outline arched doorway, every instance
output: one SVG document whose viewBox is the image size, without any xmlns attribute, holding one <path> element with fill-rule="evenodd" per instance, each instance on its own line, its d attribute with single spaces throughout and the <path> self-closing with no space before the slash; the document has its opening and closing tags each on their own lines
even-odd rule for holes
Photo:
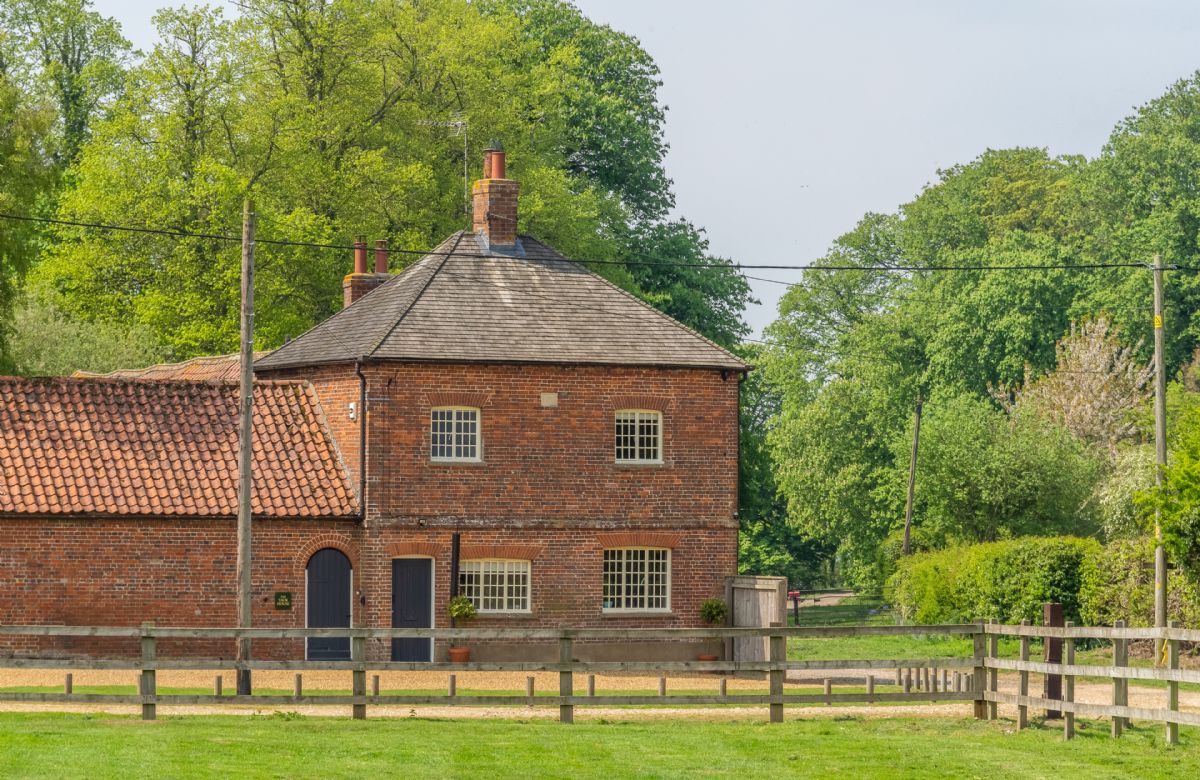
<svg viewBox="0 0 1200 780">
<path fill-rule="evenodd" d="M 309 560 L 306 569 L 306 626 L 312 628 L 347 627 L 351 626 L 352 604 L 352 568 L 348 557 L 338 549 L 326 548 L 317 551 Z M 349 637 L 327 638 L 310 637 L 306 641 L 306 657 L 311 660 L 350 660 L 351 656 Z"/>
</svg>

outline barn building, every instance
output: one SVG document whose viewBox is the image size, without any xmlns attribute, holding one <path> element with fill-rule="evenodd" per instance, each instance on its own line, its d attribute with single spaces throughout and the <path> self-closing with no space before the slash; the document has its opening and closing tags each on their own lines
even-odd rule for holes
<svg viewBox="0 0 1200 780">
<path fill-rule="evenodd" d="M 377 245 L 374 272 L 368 272 L 365 242 L 355 248 L 354 271 L 344 279 L 344 308 L 306 333 L 255 361 L 253 539 L 254 625 L 259 626 L 447 627 L 446 605 L 454 585 L 478 606 L 478 627 L 695 627 L 703 599 L 723 595 L 726 577 L 736 573 L 739 385 L 748 367 L 742 360 L 516 229 L 519 183 L 505 178 L 503 152 L 488 151 L 483 179 L 475 183 L 473 230 L 456 233 L 401 273 L 388 274 L 386 246 Z M 237 389 L 228 360 L 212 359 L 99 377 L 0 380 L 0 624 L 37 624 L 228 626 L 235 624 Z M 348 640 L 255 642 L 258 657 L 348 658 Z M 444 657 L 445 648 L 419 638 L 370 645 L 368 658 L 424 661 Z M 28 640 L 0 651 L 77 652 L 92 650 L 96 640 Z M 528 657 L 531 647 L 493 643 L 475 648 L 477 660 Z M 663 648 L 622 647 L 622 657 L 662 656 Z M 596 644 L 580 654 L 601 658 L 615 650 Z"/>
</svg>

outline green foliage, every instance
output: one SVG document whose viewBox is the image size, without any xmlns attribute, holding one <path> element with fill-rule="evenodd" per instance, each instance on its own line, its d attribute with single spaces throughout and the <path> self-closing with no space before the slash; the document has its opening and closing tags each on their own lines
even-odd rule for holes
<svg viewBox="0 0 1200 780">
<path fill-rule="evenodd" d="M 447 607 L 447 611 L 450 618 L 460 621 L 468 621 L 477 617 L 477 609 L 472 601 L 467 597 L 463 595 L 459 595 L 449 600 Z"/>
<path fill-rule="evenodd" d="M 30 92 L 47 97 L 58 106 L 54 152 L 58 164 L 65 166 L 76 158 L 94 122 L 120 93 L 131 46 L 121 34 L 118 22 L 93 11 L 91 0 L 3 0 L 0 4 L 0 25 L 22 42 L 16 60 L 19 74 Z"/>
<path fill-rule="evenodd" d="M 1154 545 L 1151 536 L 1114 540 L 1086 557 L 1083 565 L 1079 598 L 1081 620 L 1087 625 L 1110 625 L 1119 618 L 1132 626 L 1154 626 Z M 1200 622 L 1200 589 L 1194 579 L 1172 572 L 1168 578 L 1168 618 L 1181 620 L 1184 625 L 1191 626 Z"/>
<path fill-rule="evenodd" d="M 347 245 L 355 234 L 389 238 L 393 247 L 427 248 L 466 224 L 463 176 L 478 177 L 482 148 L 495 139 L 505 142 L 512 176 L 522 184 L 519 228 L 582 260 L 636 258 L 644 251 L 669 259 L 698 259 L 715 267 L 694 269 L 596 264 L 596 271 L 728 347 L 747 331 L 739 316 L 749 297 L 746 282 L 727 261 L 710 257 L 702 232 L 685 221 L 663 222 L 673 198 L 662 165 L 665 150 L 656 66 L 635 39 L 586 19 L 576 7 L 558 0 L 432 0 L 420 4 L 255 0 L 241 4 L 235 22 L 210 6 L 161 10 L 156 16 L 159 44 L 125 73 L 119 99 L 105 112 L 92 111 L 89 138 L 78 154 L 57 212 L 66 220 L 152 226 L 205 234 L 235 234 L 245 196 L 254 198 L 260 238 Z M 72 317 L 95 322 L 131 322 L 148 328 L 175 358 L 231 351 L 238 337 L 238 245 L 227 241 L 64 228 L 54 231 L 34 277 L 55 290 Z M 338 310 L 348 256 L 325 249 L 258 244 L 256 277 L 256 341 L 269 349 Z"/>
<path fill-rule="evenodd" d="M 1190 407 L 1174 426 L 1174 443 L 1162 486 L 1150 489 L 1137 494 L 1138 502 L 1145 512 L 1160 511 L 1165 546 L 1172 560 L 1193 578 L 1200 581 L 1200 408 Z"/>
<path fill-rule="evenodd" d="M 1102 549 L 1096 541 L 1069 537 L 1022 537 L 1004 541 L 957 547 L 910 556 L 899 561 L 895 572 L 887 583 L 885 597 L 905 619 L 917 623 L 933 623 L 995 618 L 1002 622 L 1014 623 L 1024 619 L 1039 621 L 1044 602 L 1062 602 L 1066 619 L 1080 620 L 1080 595 L 1085 560 Z"/>
<path fill-rule="evenodd" d="M 923 458 L 920 462 L 917 491 L 920 496 L 920 514 L 926 534 L 949 541 L 990 541 L 1009 536 L 1072 534 L 1087 535 L 1094 533 L 1097 526 L 1091 498 L 1103 469 L 1100 456 L 1063 430 L 1019 409 L 1010 416 L 994 408 L 989 402 L 967 396 L 936 397 L 930 402 L 922 431 Z M 895 450 L 902 453 L 911 436 L 899 437 Z"/>
<path fill-rule="evenodd" d="M 716 598 L 709 598 L 704 601 L 701 606 L 700 613 L 701 620 L 706 624 L 711 625 L 719 625 L 724 624 L 727 614 L 727 605 L 723 600 Z"/>
<path fill-rule="evenodd" d="M 82 322 L 65 314 L 50 295 L 30 290 L 20 299 L 14 313 L 10 343 L 11 370 L 20 375 L 50 376 L 69 375 L 76 371 L 102 373 L 125 367 L 146 365 L 160 360 L 164 353 L 145 326 L 101 322 L 97 323 Z"/>
</svg>

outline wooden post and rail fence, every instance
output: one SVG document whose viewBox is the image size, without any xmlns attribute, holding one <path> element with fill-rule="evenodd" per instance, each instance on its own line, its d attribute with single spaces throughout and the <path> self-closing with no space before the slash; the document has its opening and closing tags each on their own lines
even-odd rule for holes
<svg viewBox="0 0 1200 780">
<path fill-rule="evenodd" d="M 1200 713 L 1179 710 L 1179 683 L 1200 683 L 1200 670 L 1179 669 L 1179 643 L 1200 643 L 1200 630 L 1185 630 L 1173 623 L 1163 628 L 1100 627 L 1008 625 L 984 621 L 968 624 L 714 628 L 690 629 L 531 629 L 219 628 L 66 626 L 0 626 L 0 637 L 86 637 L 138 639 L 141 656 L 118 658 L 72 657 L 0 657 L 0 667 L 78 670 L 129 670 L 139 672 L 138 694 L 76 693 L 74 675 L 67 673 L 63 693 L 0 691 L 0 701 L 44 703 L 101 703 L 141 705 L 143 719 L 155 719 L 157 705 L 309 705 L 350 706 L 353 718 L 366 718 L 368 706 L 415 705 L 558 706 L 561 722 L 572 723 L 576 706 L 766 705 L 771 722 L 783 721 L 785 705 L 852 703 L 865 704 L 971 701 L 976 719 L 996 719 L 998 704 L 1017 706 L 1018 728 L 1027 727 L 1029 707 L 1063 714 L 1064 738 L 1073 738 L 1077 716 L 1111 718 L 1112 736 L 1119 736 L 1131 720 L 1163 722 L 1167 743 L 1178 742 L 1178 725 L 1200 726 Z M 292 695 L 223 695 L 219 676 L 210 695 L 158 693 L 157 671 L 214 670 L 350 671 L 351 695 L 305 693 L 298 673 Z M 925 636 L 956 635 L 972 638 L 972 655 L 911 659 L 788 660 L 787 639 L 826 639 L 871 636 Z M 366 641 L 421 637 L 458 644 L 494 640 L 557 643 L 558 661 L 402 662 L 366 659 Z M 674 641 L 710 639 L 767 639 L 769 659 L 753 661 L 580 661 L 575 656 L 582 642 Z M 304 639 L 350 637 L 351 661 L 162 657 L 158 640 Z M 471 672 L 558 672 L 558 695 L 535 695 L 532 677 L 528 677 L 525 695 L 459 695 L 456 674 Z M 449 673 L 446 694 L 391 695 L 380 692 L 378 675 L 367 694 L 367 671 L 420 671 Z M 767 693 L 729 691 L 724 677 L 714 681 L 714 693 L 668 694 L 666 676 L 701 672 L 765 675 Z M 854 692 L 833 692 L 833 679 L 824 677 L 822 693 L 788 693 L 787 672 L 864 672 L 863 684 L 853 683 Z M 659 676 L 659 695 L 596 695 L 595 675 L 632 673 Z M 1128 644 L 1131 640 L 1153 640 L 1166 646 L 1165 667 L 1129 667 Z M 1166 681 L 1162 708 L 1135 707 L 1128 704 L 1129 680 Z M 1076 640 L 1111 640 L 1113 660 L 1109 666 L 1075 664 Z M 1109 680 L 1112 686 L 1111 704 L 1075 701 L 1077 678 Z M 1065 652 L 1062 662 L 1029 661 L 1029 642 L 1036 639 L 1062 642 Z M 1065 680 L 1061 698 L 1029 695 L 1029 674 L 1054 678 Z M 999 638 L 1012 637 L 1020 641 L 1019 659 L 998 657 Z M 1000 691 L 1000 672 L 1017 672 L 1017 694 Z M 576 675 L 587 675 L 586 696 L 575 693 Z"/>
</svg>

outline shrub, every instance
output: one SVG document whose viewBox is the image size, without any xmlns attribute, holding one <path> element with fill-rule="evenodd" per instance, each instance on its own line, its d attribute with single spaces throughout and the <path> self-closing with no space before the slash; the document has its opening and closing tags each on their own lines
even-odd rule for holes
<svg viewBox="0 0 1200 780">
<path fill-rule="evenodd" d="M 1053 601 L 1062 602 L 1066 619 L 1080 620 L 1079 597 L 1084 560 L 1102 549 L 1096 541 L 1069 537 L 1022 537 L 1005 541 L 963 546 L 910 556 L 899 561 L 896 571 L 888 581 L 884 594 L 904 619 L 920 623 L 967 621 L 982 618 L 1014 623 L 1024 619 L 1039 623 L 1043 603 Z"/>
<path fill-rule="evenodd" d="M 702 621 L 707 624 L 711 625 L 724 624 L 727 613 L 727 607 L 725 602 L 718 598 L 709 598 L 702 603 L 700 611 Z"/>
<path fill-rule="evenodd" d="M 1111 625 L 1116 619 L 1125 620 L 1129 626 L 1152 626 L 1154 622 L 1154 554 L 1153 539 L 1146 537 L 1114 541 L 1088 557 L 1084 564 L 1079 600 L 1081 621 L 1091 625 Z M 1190 627 L 1200 625 L 1200 589 L 1195 582 L 1176 570 L 1168 574 L 1168 616 Z"/>
<path fill-rule="evenodd" d="M 449 616 L 453 619 L 461 621 L 468 621 L 476 617 L 477 613 L 477 609 L 471 600 L 467 597 L 463 595 L 458 595 L 448 601 L 447 610 Z"/>
</svg>

